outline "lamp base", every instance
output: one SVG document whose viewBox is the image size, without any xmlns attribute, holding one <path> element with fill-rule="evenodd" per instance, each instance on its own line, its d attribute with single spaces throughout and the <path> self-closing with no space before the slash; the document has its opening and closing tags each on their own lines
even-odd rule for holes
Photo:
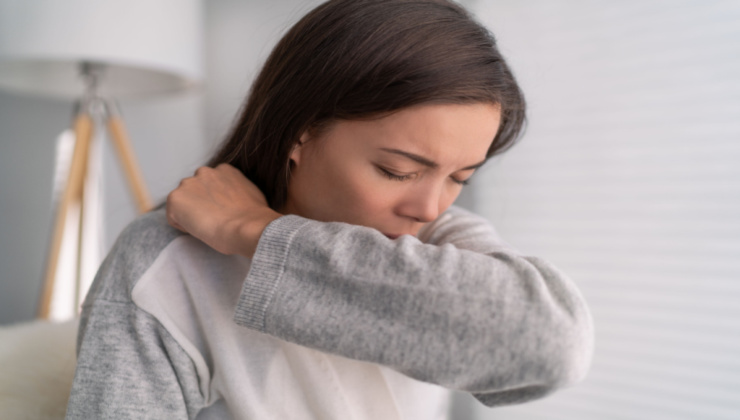
<svg viewBox="0 0 740 420">
<path fill-rule="evenodd" d="M 43 283 L 37 311 L 38 318 L 49 320 L 60 255 L 69 211 L 75 205 L 81 209 L 85 193 L 85 180 L 87 176 L 90 158 L 90 149 L 94 128 L 94 114 L 96 107 L 103 110 L 102 119 L 107 127 L 127 179 L 132 194 L 135 199 L 139 212 L 143 213 L 152 209 L 152 201 L 145 184 L 122 119 L 110 103 L 100 98 L 87 96 L 78 106 L 73 125 L 76 140 L 69 171 L 56 211 Z M 81 280 L 79 275 L 82 264 L 82 252 L 78 248 L 77 257 L 77 271 L 76 288 L 80 288 Z M 77 242 L 79 248 L 82 242 L 81 235 L 83 228 L 83 211 L 79 210 L 80 218 Z M 78 303 L 75 303 L 75 314 L 78 308 Z"/>
</svg>

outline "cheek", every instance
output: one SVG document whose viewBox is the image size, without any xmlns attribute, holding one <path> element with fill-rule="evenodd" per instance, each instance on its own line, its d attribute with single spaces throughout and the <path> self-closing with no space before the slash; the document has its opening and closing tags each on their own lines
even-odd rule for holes
<svg viewBox="0 0 740 420">
<path fill-rule="evenodd" d="M 358 217 L 362 212 L 366 211 L 376 203 L 377 195 L 368 189 L 368 183 L 365 177 L 353 162 L 331 155 L 313 156 L 310 161 L 304 161 L 305 165 L 303 169 L 301 182 L 295 183 L 297 192 L 301 197 L 301 208 L 307 212 L 306 216 L 325 221 L 359 222 Z"/>
<path fill-rule="evenodd" d="M 364 156 L 357 156 L 350 151 L 342 153 L 330 153 L 315 155 L 305 161 L 300 182 L 295 183 L 296 195 L 300 195 L 300 206 L 307 217 L 325 221 L 338 221 L 369 226 L 382 226 L 384 221 L 392 215 L 394 205 L 402 194 L 403 187 L 383 178 Z"/>
<path fill-rule="evenodd" d="M 393 198 L 393 189 L 388 187 L 388 183 L 381 179 L 375 174 L 369 171 L 359 171 L 355 168 L 349 175 L 346 175 L 341 183 L 341 194 L 338 198 L 341 202 L 341 207 L 353 216 L 365 220 L 377 218 L 392 206 Z"/>
</svg>

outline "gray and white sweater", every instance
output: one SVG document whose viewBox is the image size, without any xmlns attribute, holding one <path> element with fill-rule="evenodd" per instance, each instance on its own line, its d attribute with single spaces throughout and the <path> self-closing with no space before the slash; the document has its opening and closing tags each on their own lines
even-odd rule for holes
<svg viewBox="0 0 740 420">
<path fill-rule="evenodd" d="M 593 345 L 593 322 L 584 300 L 572 281 L 550 264 L 538 258 L 523 256 L 504 244 L 486 220 L 454 206 L 414 237 L 406 235 L 392 241 L 374 229 L 340 223 L 327 223 L 286 215 L 271 223 L 263 233 L 253 259 L 219 254 L 199 241 L 168 226 L 162 210 L 142 216 L 125 230 L 101 267 L 84 304 L 78 339 L 78 365 L 66 419 L 444 419 L 446 388 L 467 391 L 488 406 L 525 402 L 583 379 L 590 364 Z"/>
</svg>

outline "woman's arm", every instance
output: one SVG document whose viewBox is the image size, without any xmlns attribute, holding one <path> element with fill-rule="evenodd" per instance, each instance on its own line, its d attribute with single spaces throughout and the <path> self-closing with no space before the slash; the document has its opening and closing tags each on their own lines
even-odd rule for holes
<svg viewBox="0 0 740 420">
<path fill-rule="evenodd" d="M 431 242 L 427 245 L 408 235 L 392 241 L 373 229 L 338 223 L 322 223 L 294 216 L 283 217 L 270 224 L 262 235 L 234 317 L 237 323 L 298 344 L 355 359 L 386 365 L 411 377 L 472 393 L 487 406 L 520 402 L 545 395 L 556 388 L 578 382 L 585 374 L 591 361 L 593 328 L 589 311 L 574 284 L 550 264 L 537 258 L 521 256 L 507 248 L 483 219 L 459 209 L 450 210 L 420 235 Z"/>
<path fill-rule="evenodd" d="M 593 342 L 593 328 L 590 314 L 576 286 L 564 275 L 542 259 L 522 256 L 504 245 L 486 220 L 461 210 L 449 211 L 418 234 L 422 241 L 407 235 L 392 241 L 374 229 L 340 223 L 323 223 L 295 216 L 282 216 L 268 209 L 260 192 L 233 167 L 224 164 L 214 169 L 201 170 L 168 196 L 168 219 L 172 225 L 189 232 L 221 252 L 242 254 L 253 259 L 234 317 L 239 324 L 291 342 L 346 357 L 389 366 L 413 378 L 470 392 L 487 405 L 523 402 L 582 379 L 590 364 Z"/>
</svg>

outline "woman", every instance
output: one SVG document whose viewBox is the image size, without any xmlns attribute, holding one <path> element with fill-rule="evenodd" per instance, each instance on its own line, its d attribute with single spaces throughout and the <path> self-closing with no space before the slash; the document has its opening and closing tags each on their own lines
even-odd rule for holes
<svg viewBox="0 0 740 420">
<path fill-rule="evenodd" d="M 434 419 L 446 417 L 446 389 L 465 390 L 489 406 L 528 401 L 583 378 L 591 360 L 592 321 L 578 290 L 561 272 L 539 258 L 522 256 L 504 244 L 486 221 L 451 205 L 465 182 L 487 159 L 512 145 L 524 122 L 524 100 L 491 35 L 456 5 L 444 0 L 332 0 L 311 11 L 284 36 L 266 62 L 229 137 L 212 161 L 170 194 L 166 207 L 137 220 L 124 232 L 102 266 L 84 306 L 78 346 L 78 367 L 67 418 Z"/>
</svg>

